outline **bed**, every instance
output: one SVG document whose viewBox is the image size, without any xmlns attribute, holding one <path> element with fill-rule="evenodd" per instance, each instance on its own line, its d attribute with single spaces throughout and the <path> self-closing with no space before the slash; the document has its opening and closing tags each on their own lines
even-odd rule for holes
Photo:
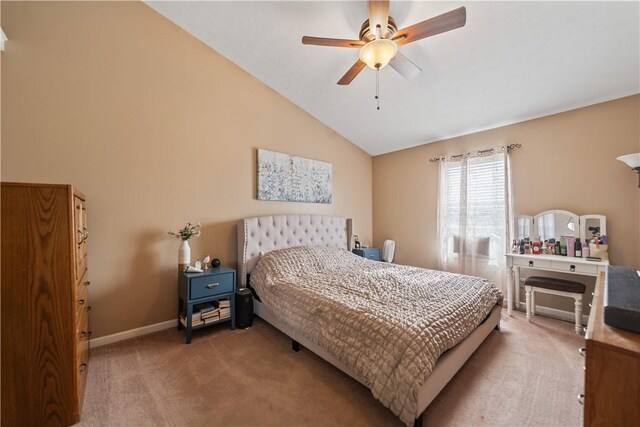
<svg viewBox="0 0 640 427">
<path fill-rule="evenodd" d="M 396 414 L 407 425 L 421 425 L 421 414 L 493 329 L 499 329 L 502 294 L 484 279 L 366 260 L 348 252 L 351 245 L 352 220 L 336 216 L 316 215 L 275 215 L 243 219 L 238 224 L 239 278 L 242 285 L 250 285 L 260 299 L 254 302 L 256 314 L 291 338 L 295 350 L 302 345 L 369 388 L 375 397 Z"/>
</svg>

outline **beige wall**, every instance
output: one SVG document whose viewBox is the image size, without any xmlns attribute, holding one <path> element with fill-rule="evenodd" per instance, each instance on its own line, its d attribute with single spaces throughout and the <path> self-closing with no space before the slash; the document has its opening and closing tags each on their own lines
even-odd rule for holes
<svg viewBox="0 0 640 427">
<path fill-rule="evenodd" d="M 235 222 L 242 217 L 278 213 L 335 214 L 352 217 L 364 242 L 372 240 L 372 160 L 370 156 L 143 4 L 135 2 L 73 3 L 2 2 L 2 26 L 10 39 L 2 58 L 2 180 L 74 184 L 87 195 L 89 204 L 92 328 L 96 337 L 172 319 L 175 314 L 177 295 L 176 277 L 178 242 L 165 235 L 190 221 L 203 223 L 203 236 L 192 241 L 192 259 L 208 253 L 231 265 L 236 265 Z M 333 203 L 329 205 L 259 201 L 255 199 L 257 146 L 333 163 Z"/>
<path fill-rule="evenodd" d="M 486 148 L 500 144 L 520 143 L 523 147 L 512 154 L 513 203 L 515 214 L 534 214 L 549 209 L 565 209 L 581 214 L 593 213 L 606 215 L 610 246 L 611 262 L 640 269 L 640 192 L 637 174 L 615 158 L 621 155 L 640 151 L 640 97 L 636 95 L 551 116 L 472 134 L 375 157 L 373 161 L 373 204 L 374 244 L 379 245 L 387 238 L 396 239 L 396 262 L 433 268 L 437 267 L 436 234 L 438 165 L 428 162 L 430 158 Z M 589 287 L 593 286 L 593 280 L 585 280 Z"/>
</svg>

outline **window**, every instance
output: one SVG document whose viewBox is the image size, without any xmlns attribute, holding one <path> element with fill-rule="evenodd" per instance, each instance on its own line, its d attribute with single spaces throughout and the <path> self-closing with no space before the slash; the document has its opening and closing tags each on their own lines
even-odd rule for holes
<svg viewBox="0 0 640 427">
<path fill-rule="evenodd" d="M 506 150 L 500 149 L 494 154 L 473 156 L 469 155 L 441 162 L 439 194 L 438 219 L 440 254 L 440 269 L 488 278 L 501 288 L 504 282 L 505 256 L 508 246 L 507 237 L 510 202 L 508 162 Z"/>
</svg>

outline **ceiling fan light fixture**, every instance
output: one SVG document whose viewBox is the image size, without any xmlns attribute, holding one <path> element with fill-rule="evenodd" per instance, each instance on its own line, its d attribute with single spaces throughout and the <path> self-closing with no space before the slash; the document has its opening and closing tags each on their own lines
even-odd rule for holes
<svg viewBox="0 0 640 427">
<path fill-rule="evenodd" d="M 387 39 L 378 39 L 367 43 L 367 44 L 360 49 L 359 55 L 359 59 L 372 69 L 376 70 L 385 67 L 395 56 L 398 50 L 397 44 L 391 40 Z"/>
</svg>

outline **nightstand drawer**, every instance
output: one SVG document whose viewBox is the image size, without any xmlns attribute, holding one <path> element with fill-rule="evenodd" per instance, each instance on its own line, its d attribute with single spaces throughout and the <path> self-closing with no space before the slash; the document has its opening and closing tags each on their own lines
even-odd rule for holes
<svg viewBox="0 0 640 427">
<path fill-rule="evenodd" d="M 231 272 L 191 279 L 190 284 L 190 299 L 196 299 L 234 292 L 234 274 Z"/>
<path fill-rule="evenodd" d="M 370 247 L 372 248 L 368 248 L 354 249 L 353 252 L 355 254 L 368 259 L 370 260 L 379 261 L 381 260 L 380 252 L 380 248 L 374 247 Z"/>
</svg>

